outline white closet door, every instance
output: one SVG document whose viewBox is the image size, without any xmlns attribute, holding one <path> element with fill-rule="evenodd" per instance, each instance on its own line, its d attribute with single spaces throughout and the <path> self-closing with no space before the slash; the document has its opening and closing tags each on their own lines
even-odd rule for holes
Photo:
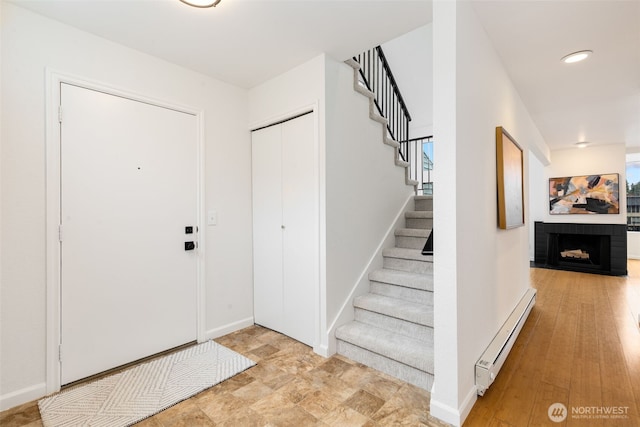
<svg viewBox="0 0 640 427">
<path fill-rule="evenodd" d="M 284 261 L 283 300 L 285 328 L 287 335 L 309 345 L 314 345 L 314 325 L 315 313 L 314 308 L 318 259 L 318 200 L 314 146 L 314 118 L 312 114 L 308 114 L 282 124 L 283 180 L 283 222 L 285 226 L 283 233 L 283 257 Z"/>
<path fill-rule="evenodd" d="M 278 331 L 309 345 L 314 344 L 316 311 L 314 305 L 317 300 L 319 251 L 318 246 L 318 203 L 317 160 L 314 144 L 314 119 L 311 113 L 252 133 L 253 158 L 254 308 L 255 322 Z"/>
<path fill-rule="evenodd" d="M 283 322 L 283 294 L 282 201 L 282 127 L 278 125 L 252 132 L 253 231 L 254 269 L 254 315 L 255 323 L 282 332 Z"/>
<path fill-rule="evenodd" d="M 61 99 L 63 118 L 61 125 L 61 197 L 62 239 L 61 292 L 62 385 L 194 340 L 196 336 L 196 308 L 197 262 L 195 251 L 185 251 L 184 242 L 195 240 L 194 234 L 185 235 L 185 226 L 197 226 L 197 121 L 195 116 L 88 89 L 62 84 Z"/>
</svg>

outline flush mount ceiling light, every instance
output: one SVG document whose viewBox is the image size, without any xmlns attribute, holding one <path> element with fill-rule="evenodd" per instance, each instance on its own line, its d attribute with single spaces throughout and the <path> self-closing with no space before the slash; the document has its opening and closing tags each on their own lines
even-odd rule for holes
<svg viewBox="0 0 640 427">
<path fill-rule="evenodd" d="M 588 50 L 581 50 L 583 51 L 578 51 L 567 55 L 562 58 L 561 61 L 568 64 L 582 61 L 589 57 L 593 52 L 594 51 Z"/>
<path fill-rule="evenodd" d="M 590 142 L 583 141 L 581 142 L 576 143 L 576 146 L 579 148 L 585 148 L 589 143 Z"/>
<path fill-rule="evenodd" d="M 182 2 L 191 6 L 201 8 L 205 8 L 214 7 L 218 4 L 219 4 L 221 0 L 179 0 Z"/>
</svg>

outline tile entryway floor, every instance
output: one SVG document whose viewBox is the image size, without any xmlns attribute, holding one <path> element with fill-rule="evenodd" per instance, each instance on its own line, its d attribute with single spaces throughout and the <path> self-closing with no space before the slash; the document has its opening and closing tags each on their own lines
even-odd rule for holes
<svg viewBox="0 0 640 427">
<path fill-rule="evenodd" d="M 259 326 L 252 326 L 219 338 L 216 341 L 256 361 L 257 365 L 238 375 L 137 424 L 141 427 L 198 426 L 223 426 L 240 427 L 263 426 L 343 426 L 446 426 L 429 415 L 429 393 L 416 387 L 338 355 L 326 359 L 314 353 L 311 348 L 281 334 Z M 0 414 L 0 426 L 5 427 L 27 426 L 31 427 L 42 426 L 36 401 Z"/>
</svg>

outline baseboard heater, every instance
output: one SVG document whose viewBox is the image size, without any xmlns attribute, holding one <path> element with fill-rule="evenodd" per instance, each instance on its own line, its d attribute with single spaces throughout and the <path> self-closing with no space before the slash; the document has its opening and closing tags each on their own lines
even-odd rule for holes
<svg viewBox="0 0 640 427">
<path fill-rule="evenodd" d="M 536 290 L 531 288 L 527 291 L 499 331 L 475 365 L 475 378 L 478 395 L 483 396 L 486 391 L 492 383 L 501 368 L 509 353 L 529 314 L 535 304 L 536 294 Z"/>
</svg>

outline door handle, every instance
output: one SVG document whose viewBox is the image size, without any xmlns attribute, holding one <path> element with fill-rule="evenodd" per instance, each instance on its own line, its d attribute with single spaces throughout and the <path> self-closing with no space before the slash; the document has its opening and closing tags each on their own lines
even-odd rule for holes
<svg viewBox="0 0 640 427">
<path fill-rule="evenodd" d="M 189 251 L 194 250 L 196 246 L 195 242 L 191 241 L 187 241 L 189 242 L 184 242 L 184 249 L 185 251 Z"/>
</svg>

